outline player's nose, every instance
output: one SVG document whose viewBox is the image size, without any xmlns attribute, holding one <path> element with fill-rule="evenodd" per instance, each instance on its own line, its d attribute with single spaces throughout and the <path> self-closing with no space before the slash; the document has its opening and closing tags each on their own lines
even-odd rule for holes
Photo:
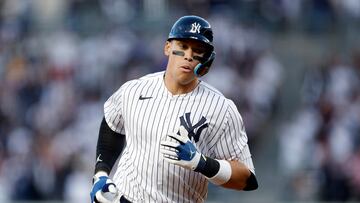
<svg viewBox="0 0 360 203">
<path fill-rule="evenodd" d="M 185 51 L 184 59 L 189 61 L 193 61 L 193 52 L 191 48 L 186 50 Z"/>
</svg>

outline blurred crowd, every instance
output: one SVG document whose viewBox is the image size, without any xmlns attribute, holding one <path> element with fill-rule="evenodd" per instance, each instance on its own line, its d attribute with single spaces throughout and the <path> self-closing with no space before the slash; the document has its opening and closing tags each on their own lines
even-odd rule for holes
<svg viewBox="0 0 360 203">
<path fill-rule="evenodd" d="M 360 168 L 360 52 L 354 51 L 349 57 L 342 57 L 339 55 L 332 56 L 324 61 L 316 67 L 306 71 L 303 80 L 301 95 L 301 101 L 297 111 L 290 120 L 282 124 L 280 142 L 281 148 L 280 157 L 287 182 L 286 187 L 293 189 L 293 194 L 296 199 L 307 200 L 315 198 L 325 201 L 341 201 L 360 200 L 360 178 L 359 174 Z"/>
<path fill-rule="evenodd" d="M 155 0 L 122 1 L 109 0 L 24 0 L 5 0 L 0 3 L 0 201 L 13 200 L 63 200 L 71 202 L 84 202 L 88 200 L 95 159 L 95 150 L 98 130 L 103 114 L 103 102 L 126 81 L 156 71 L 164 70 L 166 61 L 162 50 L 172 23 L 179 17 L 190 13 L 203 16 L 213 25 L 217 57 L 210 72 L 203 79 L 217 88 L 235 102 L 244 119 L 250 142 L 255 144 L 263 136 L 262 127 L 268 125 L 275 117 L 285 69 L 271 50 L 271 33 L 291 29 L 298 24 L 303 25 L 300 29 L 319 32 L 324 32 L 344 18 L 360 19 L 360 2 L 355 0 L 321 0 L 317 1 L 295 0 L 259 1 L 255 0 L 240 1 L 222 0 L 173 1 Z M 358 60 L 350 63 L 334 60 L 307 73 L 304 80 L 304 103 L 294 118 L 282 130 L 281 137 L 284 165 L 288 172 L 289 183 L 294 189 L 294 195 L 300 197 L 310 195 L 302 191 L 307 188 L 306 176 L 313 175 L 317 181 L 311 183 L 324 199 L 333 197 L 339 188 L 345 188 L 340 195 L 359 198 L 360 178 L 356 173 L 360 167 L 359 128 L 360 118 L 359 73 L 360 69 L 359 56 L 353 56 Z M 301 16 L 318 16 L 309 22 Z"/>
</svg>

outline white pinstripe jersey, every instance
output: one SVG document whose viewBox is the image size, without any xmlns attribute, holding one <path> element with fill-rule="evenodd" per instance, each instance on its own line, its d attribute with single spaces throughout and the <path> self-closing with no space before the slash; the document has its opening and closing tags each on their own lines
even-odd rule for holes
<svg viewBox="0 0 360 203">
<path fill-rule="evenodd" d="M 165 86 L 163 79 L 164 71 L 147 75 L 139 79 L 126 82 L 104 104 L 105 119 L 112 130 L 126 135 L 127 144 L 120 159 L 113 179 L 121 192 L 125 197 L 134 202 L 204 202 L 207 195 L 207 179 L 201 174 L 164 161 L 160 150 L 160 140 L 165 139 L 167 133 L 176 131 L 181 124 L 185 125 L 193 141 L 196 145 L 199 151 L 207 156 L 218 159 L 239 160 L 248 166 L 250 170 L 254 171 L 253 165 L 242 118 L 233 102 L 225 97 L 214 88 L 202 81 L 192 92 L 180 95 L 172 95 Z"/>
</svg>

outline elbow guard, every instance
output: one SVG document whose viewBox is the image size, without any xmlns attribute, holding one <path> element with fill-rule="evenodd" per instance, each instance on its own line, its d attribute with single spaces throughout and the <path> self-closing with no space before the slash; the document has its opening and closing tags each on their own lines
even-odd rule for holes
<svg viewBox="0 0 360 203">
<path fill-rule="evenodd" d="M 251 174 L 248 179 L 247 179 L 245 188 L 242 190 L 247 191 L 256 190 L 258 187 L 258 183 L 255 175 L 250 171 Z"/>
</svg>

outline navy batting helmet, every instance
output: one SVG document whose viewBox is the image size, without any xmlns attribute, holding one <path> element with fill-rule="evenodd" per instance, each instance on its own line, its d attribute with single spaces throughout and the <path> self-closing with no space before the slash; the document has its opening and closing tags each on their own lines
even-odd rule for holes
<svg viewBox="0 0 360 203">
<path fill-rule="evenodd" d="M 213 34 L 211 26 L 206 20 L 198 16 L 194 16 L 192 15 L 190 16 L 184 16 L 180 18 L 176 21 L 172 27 L 168 37 L 168 40 L 175 39 L 192 39 L 200 41 L 206 44 L 207 45 L 212 49 L 213 49 Z"/>
<path fill-rule="evenodd" d="M 208 72 L 211 65 L 215 57 L 213 42 L 213 32 L 210 23 L 204 19 L 198 16 L 191 15 L 189 16 L 184 16 L 180 18 L 176 21 L 172 27 L 167 40 L 169 41 L 173 39 L 191 39 L 199 41 L 203 43 L 207 46 L 209 51 L 205 54 L 204 59 L 194 70 L 194 73 L 198 76 L 203 76 Z"/>
</svg>

